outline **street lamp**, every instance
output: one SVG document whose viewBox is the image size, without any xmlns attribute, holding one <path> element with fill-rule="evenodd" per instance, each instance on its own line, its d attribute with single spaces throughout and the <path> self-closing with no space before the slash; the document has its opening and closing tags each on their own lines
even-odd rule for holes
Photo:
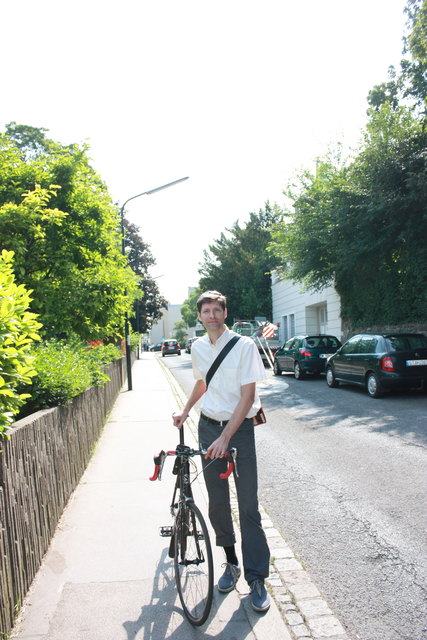
<svg viewBox="0 0 427 640">
<path fill-rule="evenodd" d="M 124 217 L 124 209 L 127 203 L 134 199 L 144 195 L 149 195 L 175 185 L 188 179 L 188 176 L 138 194 L 127 199 L 123 204 L 120 211 L 121 217 L 122 252 L 125 257 L 125 240 Z M 128 386 L 128 390 L 131 391 L 132 389 L 131 356 L 130 342 L 129 321 L 128 314 L 126 311 L 125 320 L 125 339 L 126 361 Z"/>
</svg>

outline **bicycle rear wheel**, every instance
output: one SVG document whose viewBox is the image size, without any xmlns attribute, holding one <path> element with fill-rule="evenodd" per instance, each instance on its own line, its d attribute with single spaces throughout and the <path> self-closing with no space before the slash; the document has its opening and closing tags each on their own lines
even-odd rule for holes
<svg viewBox="0 0 427 640">
<path fill-rule="evenodd" d="M 175 529 L 175 551 L 174 562 L 176 583 L 179 596 L 185 615 L 192 624 L 196 626 L 202 625 L 206 620 L 211 609 L 213 594 L 213 563 L 211 546 L 207 527 L 203 517 L 197 506 L 191 503 L 182 505 L 177 514 Z"/>
</svg>

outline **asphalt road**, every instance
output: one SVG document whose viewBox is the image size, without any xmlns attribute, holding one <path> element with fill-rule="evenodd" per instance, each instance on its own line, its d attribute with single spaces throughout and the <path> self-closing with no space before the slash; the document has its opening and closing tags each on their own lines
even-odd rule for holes
<svg viewBox="0 0 427 640">
<path fill-rule="evenodd" d="M 269 423 L 257 428 L 258 465 L 261 502 L 295 553 L 304 564 L 319 589 L 354 640 L 425 640 L 427 625 L 425 602 L 427 588 L 426 509 L 427 395 L 416 392 L 395 393 L 380 399 L 371 399 L 362 389 L 346 386 L 329 390 L 323 377 L 296 381 L 292 374 L 276 377 L 267 369 L 267 381 L 259 388 Z M 163 358 L 187 393 L 191 390 L 193 382 L 190 355 Z"/>
</svg>

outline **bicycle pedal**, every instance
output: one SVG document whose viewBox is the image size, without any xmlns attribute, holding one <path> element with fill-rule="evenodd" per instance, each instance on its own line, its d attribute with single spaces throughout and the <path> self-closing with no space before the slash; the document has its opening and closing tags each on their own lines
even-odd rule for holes
<svg viewBox="0 0 427 640">
<path fill-rule="evenodd" d="M 171 526 L 162 526 L 160 529 L 160 536 L 163 537 L 171 537 L 173 534 L 173 527 Z"/>
</svg>

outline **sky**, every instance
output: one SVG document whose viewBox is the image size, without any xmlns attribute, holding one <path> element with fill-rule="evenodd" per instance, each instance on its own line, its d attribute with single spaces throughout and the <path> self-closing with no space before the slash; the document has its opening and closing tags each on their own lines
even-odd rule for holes
<svg viewBox="0 0 427 640">
<path fill-rule="evenodd" d="M 405 0 L 216 0 L 212 2 L 201 0 L 76 0 L 66 3 L 55 0 L 3 0 L 0 4 L 1 35 L 0 42 L 1 77 L 0 130 L 10 121 L 48 129 L 48 136 L 64 144 L 87 143 L 92 164 L 106 184 L 113 200 L 121 206 L 130 197 L 186 176 L 190 179 L 160 192 L 135 199 L 126 206 L 127 218 L 138 226 L 157 261 L 150 274 L 158 280 L 159 289 L 172 305 L 182 303 L 199 279 L 198 270 L 204 250 L 238 219 L 242 225 L 252 211 L 258 212 L 267 201 L 283 206 L 285 186 L 301 168 L 314 169 L 316 159 L 339 141 L 348 149 L 356 148 L 366 121 L 367 94 L 374 85 L 386 80 L 389 65 L 399 66 L 405 22 Z"/>
</svg>

